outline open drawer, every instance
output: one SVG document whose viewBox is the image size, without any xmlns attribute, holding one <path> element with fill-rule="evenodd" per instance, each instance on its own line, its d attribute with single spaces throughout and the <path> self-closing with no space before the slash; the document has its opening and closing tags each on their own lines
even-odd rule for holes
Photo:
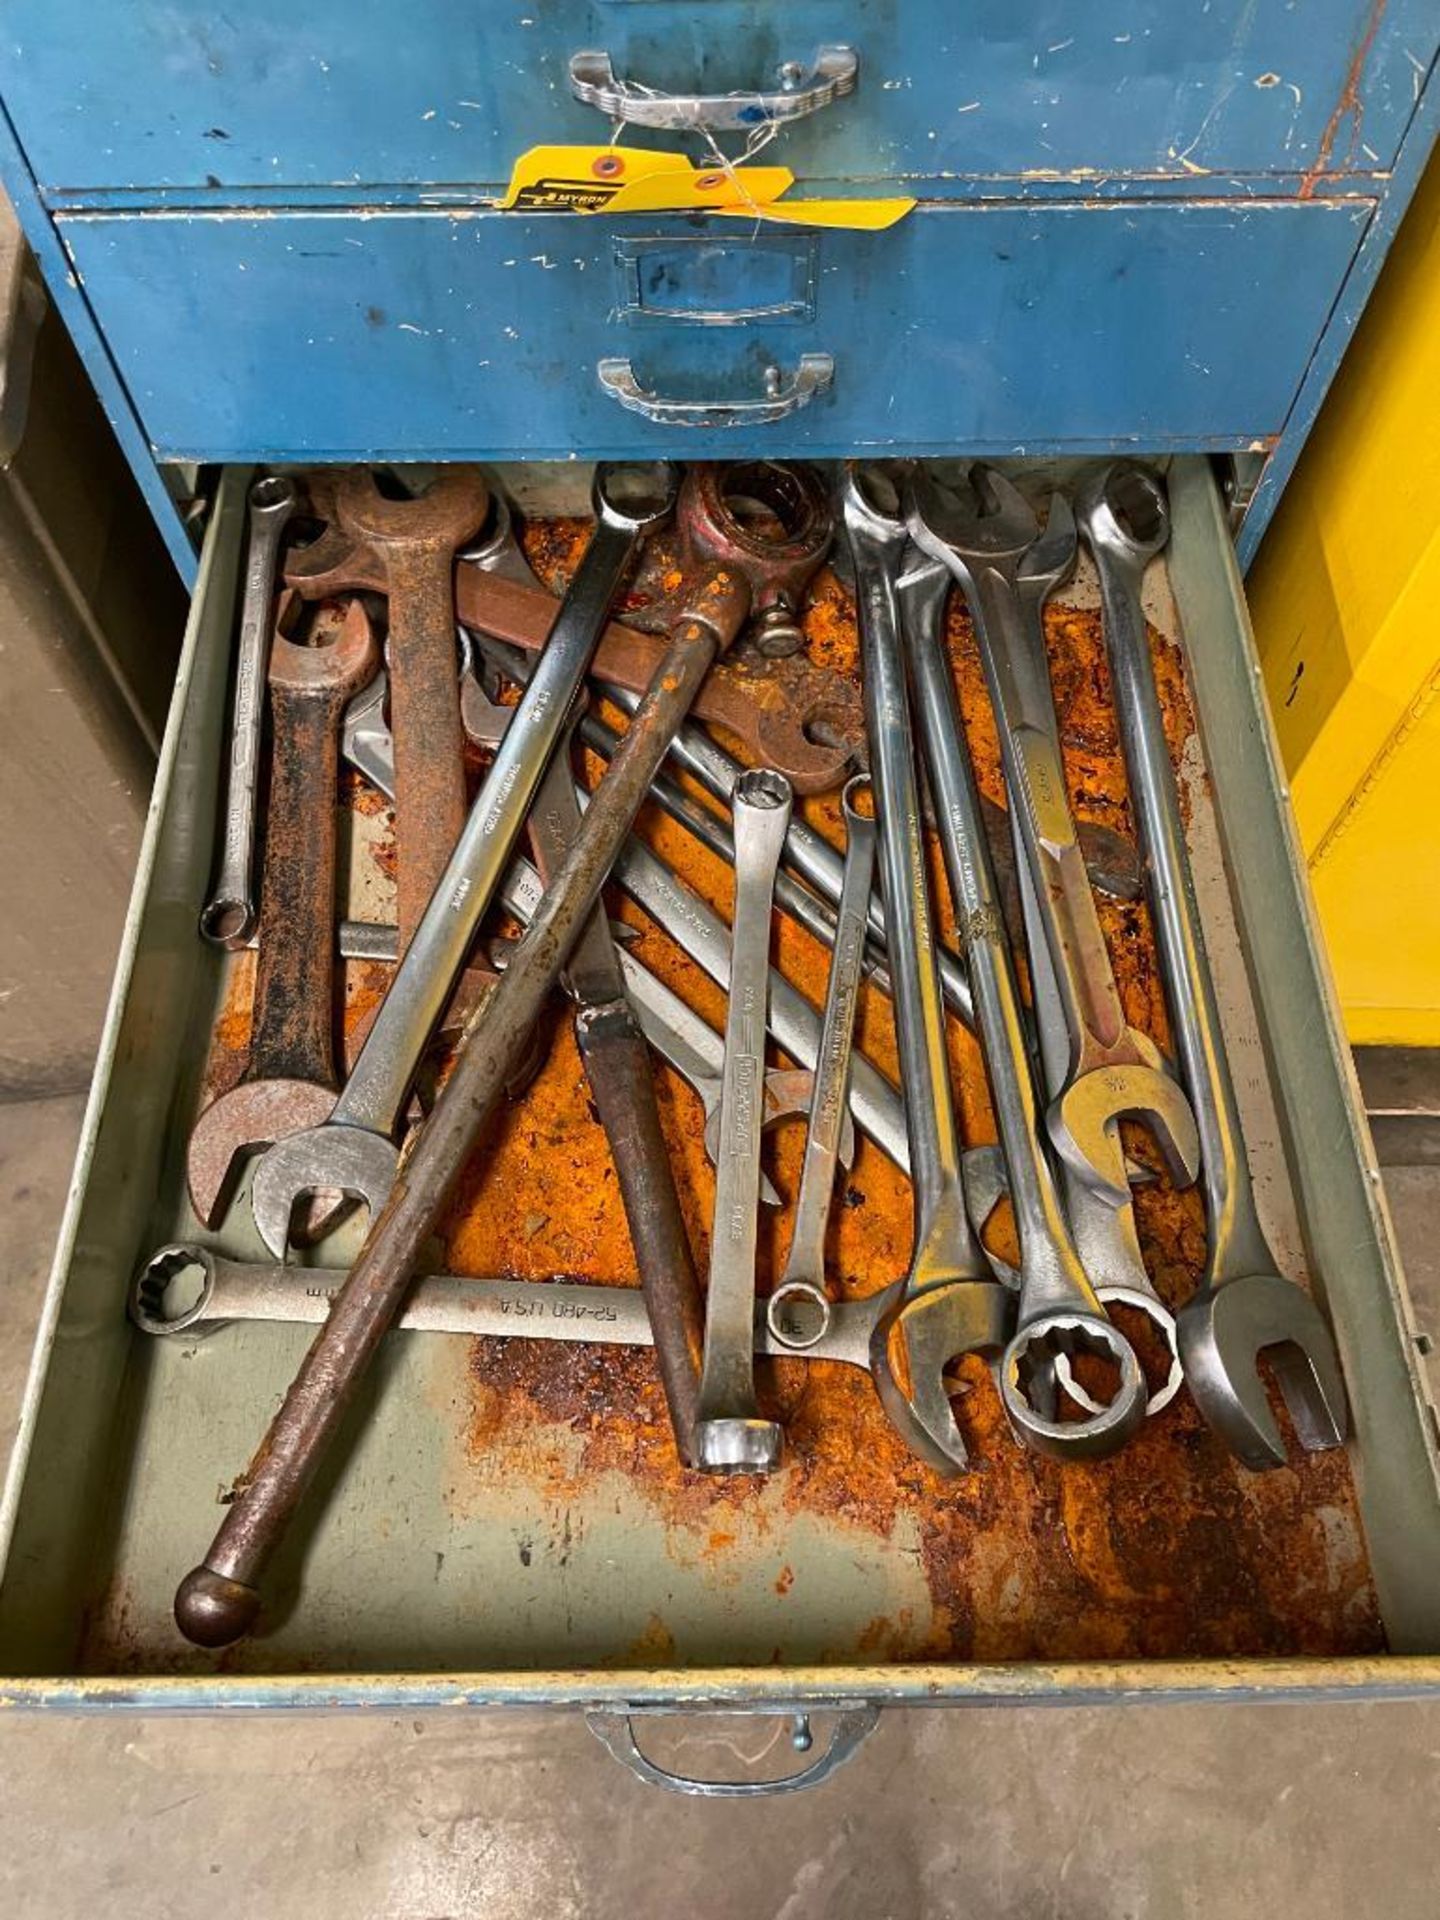
<svg viewBox="0 0 1440 1920">
<path fill-rule="evenodd" d="M 1353 1408 L 1350 1460 L 1315 1455 L 1268 1476 L 1248 1476 L 1191 1417 L 1164 1455 L 1148 1430 L 1135 1444 L 1123 1491 L 1142 1551 L 1107 1527 L 1079 1477 L 1106 1469 L 1038 1465 L 1035 1535 L 1051 1530 L 1068 1579 L 1043 1602 L 1024 1588 L 1035 1565 L 982 1502 L 968 1540 L 957 1540 L 955 1488 L 916 1466 L 882 1525 L 843 1497 L 870 1435 L 829 1430 L 831 1501 L 809 1501 L 784 1482 L 702 1484 L 679 1496 L 591 1451 L 573 1405 L 512 1420 L 497 1371 L 475 1366 L 471 1340 L 415 1333 L 391 1335 L 364 1410 L 273 1579 L 268 1630 L 219 1658 L 184 1646 L 169 1619 L 175 1581 L 211 1535 L 223 1490 L 246 1460 L 305 1346 L 305 1329 L 235 1325 L 205 1339 L 146 1340 L 124 1318 L 133 1268 L 162 1240 L 197 1237 L 184 1195 L 182 1148 L 227 967 L 194 933 L 210 868 L 247 474 L 224 474 L 207 542 L 115 991 L 0 1523 L 0 1701 L 14 1705 L 176 1707 L 574 1703 L 611 1711 L 695 1705 L 803 1710 L 909 1702 L 1409 1692 L 1440 1686 L 1440 1470 L 1435 1425 L 1375 1165 L 1316 935 L 1220 499 L 1206 461 L 1187 457 L 1168 469 L 1174 533 L 1167 569 L 1149 579 L 1151 619 L 1182 641 L 1205 766 L 1191 749 L 1192 846 L 1266 1224 L 1285 1268 L 1309 1278 L 1334 1320 Z M 218 1238 L 229 1255 L 259 1257 L 246 1210 Z M 1085 576 L 1059 597 L 1084 606 Z"/>
</svg>

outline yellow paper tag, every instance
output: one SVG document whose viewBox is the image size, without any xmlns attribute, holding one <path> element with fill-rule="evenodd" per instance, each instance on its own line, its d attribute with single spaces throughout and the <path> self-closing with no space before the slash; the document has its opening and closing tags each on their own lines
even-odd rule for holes
<svg viewBox="0 0 1440 1920">
<path fill-rule="evenodd" d="M 719 207 L 714 211 L 734 216 L 756 214 L 768 220 L 821 227 L 867 231 L 881 231 L 895 224 L 914 208 L 916 201 L 912 198 L 897 197 L 871 200 L 793 200 L 779 203 L 772 201 L 754 208 L 738 205 Z"/>
<path fill-rule="evenodd" d="M 795 224 L 874 231 L 889 227 L 911 210 L 914 199 L 780 201 L 794 183 L 794 175 L 786 167 L 699 167 L 685 154 L 627 147 L 535 146 L 516 160 L 505 196 L 497 203 L 501 210 L 585 213 L 646 213 L 699 210 Z"/>
</svg>

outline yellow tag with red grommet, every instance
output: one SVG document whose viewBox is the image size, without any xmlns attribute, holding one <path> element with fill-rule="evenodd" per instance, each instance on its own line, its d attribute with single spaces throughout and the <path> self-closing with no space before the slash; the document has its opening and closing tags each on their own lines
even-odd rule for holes
<svg viewBox="0 0 1440 1920">
<path fill-rule="evenodd" d="M 696 165 L 686 154 L 617 147 L 537 146 L 516 160 L 505 196 L 496 204 L 501 210 L 582 213 L 649 213 L 695 211 L 859 230 L 879 230 L 894 224 L 917 204 L 910 198 L 779 201 L 795 182 L 790 170 L 782 167 Z"/>
</svg>

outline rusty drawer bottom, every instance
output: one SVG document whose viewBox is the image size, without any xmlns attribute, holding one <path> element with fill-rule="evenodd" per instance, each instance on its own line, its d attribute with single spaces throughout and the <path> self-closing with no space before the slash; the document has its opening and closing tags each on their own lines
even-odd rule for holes
<svg viewBox="0 0 1440 1920">
<path fill-rule="evenodd" d="M 648 1355 L 396 1335 L 375 1377 L 366 1429 L 331 1477 L 274 1583 L 271 1630 L 218 1661 L 179 1642 L 169 1600 L 304 1347 L 303 1330 L 236 1326 L 202 1341 L 144 1342 L 121 1318 L 134 1262 L 163 1237 L 192 1237 L 179 1156 L 200 1088 L 232 1074 L 245 1036 L 246 966 L 217 963 L 192 934 L 208 868 L 244 475 L 227 475 L 211 532 L 112 1014 L 5 1510 L 9 1540 L 0 1621 L 0 1699 L 155 1704 L 430 1704 L 532 1700 L 616 1703 L 1220 1696 L 1305 1690 L 1411 1691 L 1440 1681 L 1427 1655 L 1436 1647 L 1440 1528 L 1434 1436 L 1380 1195 L 1313 935 L 1218 501 L 1203 462 L 1176 461 L 1170 474 L 1176 533 L 1168 577 L 1151 578 L 1152 619 L 1185 645 L 1198 734 L 1191 731 L 1180 652 L 1165 656 L 1168 705 L 1190 805 L 1191 836 L 1267 1223 L 1287 1269 L 1314 1277 L 1336 1322 L 1357 1417 L 1351 1456 L 1312 1456 L 1264 1477 L 1240 1470 L 1183 1402 L 1112 1463 L 1062 1469 L 1020 1451 L 983 1384 L 970 1397 L 979 1473 L 943 1484 L 899 1448 L 858 1372 L 785 1363 L 774 1383 L 790 1414 L 791 1465 L 767 1484 L 707 1483 L 676 1468 Z M 579 1071 L 563 1031 L 535 1088 L 513 1112 L 449 1229 L 452 1268 L 621 1279 L 632 1269 L 603 1139 L 575 1095 Z M 1104 704 L 1097 617 L 1083 575 L 1051 612 L 1077 772 L 1095 815 L 1123 825 L 1125 804 Z M 861 1149 L 836 1243 L 845 1286 L 867 1293 L 904 1264 L 907 1189 L 873 1148 Z M 1141 1220 L 1161 1282 L 1183 1296 L 1204 1242 L 1195 1198 L 1147 1198 Z M 1164 1032 L 1141 907 L 1116 908 L 1110 924 L 1132 1019 Z M 349 867 L 354 913 L 386 918 L 383 821 L 357 797 Z M 688 1095 L 662 1088 L 683 1191 L 702 1225 L 710 1188 Z M 994 750 L 963 615 L 951 633 L 983 781 L 994 783 Z M 843 591 L 827 585 L 812 619 L 812 651 L 846 670 L 853 646 Z M 652 930 L 642 956 L 713 1019 L 719 998 Z M 957 1034 L 955 1061 L 967 1133 L 988 1137 L 984 1082 L 973 1047 Z M 657 826 L 655 840 L 727 909 L 722 870 Z M 781 961 L 820 997 L 820 953 L 787 927 Z M 862 1016 L 866 1050 L 893 1067 L 888 1023 L 875 1005 Z M 799 1133 L 777 1138 L 777 1183 L 794 1188 Z M 219 1241 L 231 1254 L 258 1254 L 234 1213 Z M 351 968 L 353 1015 L 380 983 Z"/>
</svg>

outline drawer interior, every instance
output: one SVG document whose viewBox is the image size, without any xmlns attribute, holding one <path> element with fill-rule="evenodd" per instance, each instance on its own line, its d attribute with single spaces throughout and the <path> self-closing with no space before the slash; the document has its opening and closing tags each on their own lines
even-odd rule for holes
<svg viewBox="0 0 1440 1920">
<path fill-rule="evenodd" d="M 390 1336 L 350 1431 L 269 1583 L 266 1631 L 219 1658 L 186 1647 L 169 1618 L 175 1581 L 199 1554 L 308 1341 L 305 1329 L 234 1325 L 200 1338 L 146 1339 L 124 1320 L 125 1289 L 137 1261 L 166 1238 L 200 1238 L 183 1193 L 184 1134 L 203 1092 L 235 1074 L 244 1040 L 249 959 L 217 958 L 193 931 L 209 873 L 246 475 L 225 475 L 210 533 L 110 1025 L 3 1517 L 11 1539 L 0 1592 L 0 1674 L 121 1677 L 136 1687 L 173 1675 L 623 1673 L 638 1692 L 722 1668 L 752 1673 L 923 1674 L 936 1697 L 963 1693 L 989 1663 L 1199 1662 L 1200 1684 L 1219 1687 L 1233 1659 L 1307 1657 L 1354 1664 L 1375 1653 L 1440 1651 L 1440 1519 L 1434 1430 L 1367 1140 L 1327 997 L 1219 502 L 1205 462 L 1171 463 L 1172 555 L 1146 582 L 1187 800 L 1192 848 L 1265 1222 L 1284 1270 L 1310 1281 L 1334 1317 L 1356 1418 L 1352 1447 L 1260 1476 L 1243 1471 L 1183 1399 L 1110 1463 L 1062 1468 L 1021 1452 L 982 1379 L 965 1402 L 978 1471 L 948 1484 L 904 1454 L 859 1370 L 779 1362 L 769 1384 L 790 1416 L 790 1463 L 767 1482 L 707 1482 L 676 1467 L 648 1354 L 406 1333 Z M 565 1021 L 557 1019 L 547 1066 L 489 1139 L 437 1253 L 455 1269 L 624 1280 L 633 1268 L 601 1134 L 574 1095 L 580 1074 Z M 1117 759 L 1107 741 L 1095 588 L 1084 570 L 1049 609 L 1082 789 L 1094 817 L 1125 825 Z M 901 1270 L 909 1246 L 906 1188 L 873 1146 L 861 1144 L 833 1240 L 845 1288 L 863 1294 Z M 1139 1207 L 1162 1287 L 1183 1298 L 1203 1246 L 1198 1197 L 1154 1192 Z M 1165 1037 L 1141 906 L 1106 910 L 1131 1019 Z M 355 917 L 388 918 L 381 814 L 366 800 L 351 816 L 349 883 Z M 660 1076 L 682 1192 L 703 1226 L 709 1191 L 694 1102 Z M 995 792 L 994 749 L 967 626 L 956 605 L 951 641 L 982 782 Z M 830 580 L 810 616 L 811 650 L 844 670 L 852 658 L 849 600 Z M 652 929 L 636 950 L 714 1022 L 720 997 Z M 991 1137 L 977 1053 L 955 1030 L 955 1067 L 967 1137 Z M 645 815 L 653 842 L 728 912 L 724 871 Z M 787 927 L 777 957 L 815 1000 L 824 990 L 821 951 Z M 260 1257 L 242 1195 L 215 1243 L 233 1257 Z M 773 1137 L 775 1182 L 793 1195 L 802 1139 L 796 1127 Z M 877 1001 L 862 1010 L 862 1044 L 893 1071 L 889 1024 Z M 360 1238 L 351 1222 L 321 1253 L 338 1265 Z M 374 973 L 351 966 L 352 1005 L 376 989 Z M 834 796 L 808 805 L 834 831 Z M 563 559 L 570 531 L 558 526 L 547 557 Z M 765 1258 L 783 1253 L 784 1229 L 766 1234 Z M 530 471 L 522 492 L 542 498 L 545 475 Z"/>
</svg>

